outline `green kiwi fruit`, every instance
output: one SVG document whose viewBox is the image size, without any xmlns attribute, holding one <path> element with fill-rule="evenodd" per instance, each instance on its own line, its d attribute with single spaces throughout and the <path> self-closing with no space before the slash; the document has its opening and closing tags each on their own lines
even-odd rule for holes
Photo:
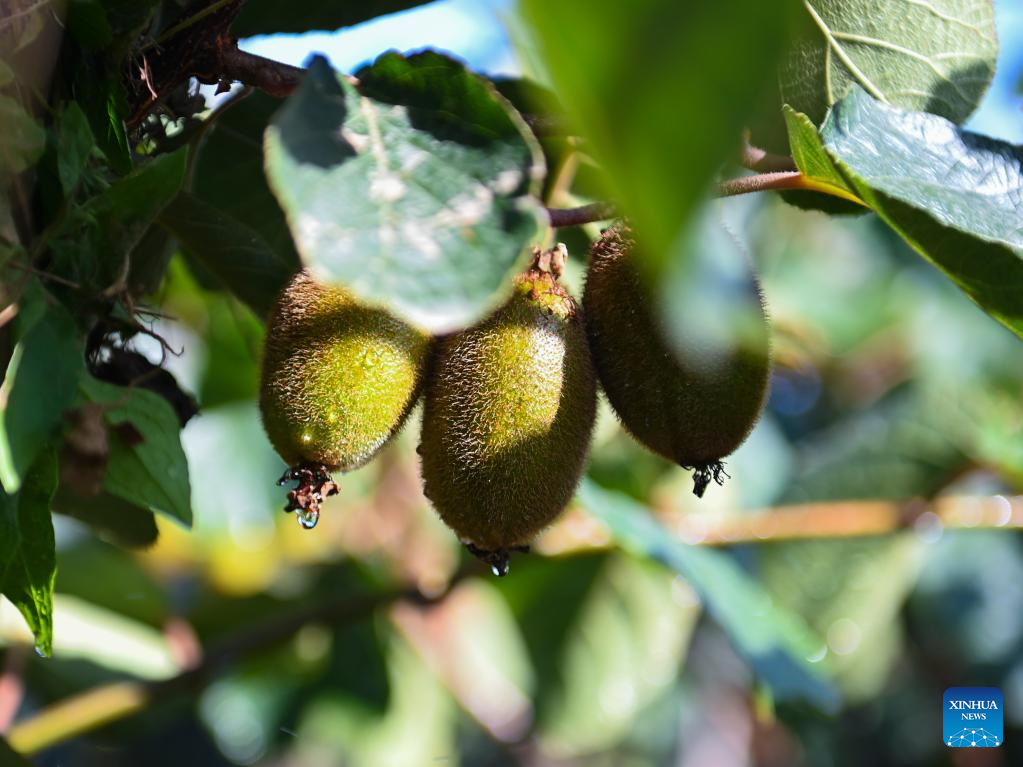
<svg viewBox="0 0 1023 767">
<path fill-rule="evenodd" d="M 277 453 L 291 466 L 279 483 L 297 479 L 298 487 L 289 493 L 288 511 L 299 511 L 299 521 L 308 528 L 315 525 L 323 497 L 338 492 L 330 477 L 331 472 L 352 470 L 366 463 L 400 428 L 418 398 L 431 342 L 426 334 L 380 309 L 360 304 L 344 287 L 319 283 L 305 270 L 298 272 L 278 298 L 269 317 L 263 357 L 260 406 L 264 428 Z"/>
<path fill-rule="evenodd" d="M 490 564 L 497 576 L 507 573 L 509 552 L 526 548 L 532 539 L 558 516 L 571 499 L 585 465 L 595 417 L 596 380 L 577 303 L 557 281 L 563 265 L 564 245 L 545 253 L 537 252 L 533 267 L 516 280 L 510 301 L 480 324 L 439 340 L 424 392 L 424 409 L 420 450 L 425 493 L 442 518 L 474 554 Z"/>
<path fill-rule="evenodd" d="M 694 472 L 694 493 L 700 498 L 712 479 L 720 485 L 726 475 L 722 461 L 746 439 L 764 407 L 770 372 L 770 357 L 766 315 L 758 284 L 750 272 L 749 291 L 758 326 L 741 346 L 717 355 L 710 365 L 698 349 L 688 350 L 668 343 L 665 329 L 653 310 L 655 300 L 631 260 L 636 241 L 628 224 L 621 222 L 604 231 L 592 247 L 583 300 L 592 355 L 603 390 L 626 430 L 651 451 Z"/>
</svg>

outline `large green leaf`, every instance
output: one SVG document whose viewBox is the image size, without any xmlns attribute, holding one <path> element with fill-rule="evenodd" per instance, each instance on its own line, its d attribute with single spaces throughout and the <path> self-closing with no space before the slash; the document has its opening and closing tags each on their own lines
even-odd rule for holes
<svg viewBox="0 0 1023 767">
<path fill-rule="evenodd" d="M 8 493 L 16 493 L 27 471 L 45 444 L 51 440 L 61 427 L 64 411 L 73 401 L 79 377 L 84 369 L 84 350 L 73 319 L 60 305 L 55 304 L 46 308 L 41 317 L 23 332 L 15 349 L 0 391 L 0 400 L 4 403 L 0 412 L 0 483 Z"/>
<path fill-rule="evenodd" d="M 17 495 L 0 495 L 0 525 L 3 529 L 3 542 L 0 546 L 0 592 L 19 609 L 36 639 L 37 646 L 42 653 L 51 654 L 53 638 L 53 595 L 56 570 L 55 542 L 50 510 L 50 503 L 57 484 L 57 462 L 54 449 L 47 449 L 40 454 L 25 477 L 24 483 Z"/>
<path fill-rule="evenodd" d="M 144 389 L 119 387 L 88 377 L 83 379 L 81 390 L 87 400 L 104 405 L 109 431 L 110 454 L 103 486 L 105 490 L 129 502 L 169 517 L 187 526 L 192 522 L 189 475 L 186 458 L 180 442 L 180 423 L 174 410 L 162 396 Z"/>
<path fill-rule="evenodd" d="M 316 30 L 333 30 L 361 23 L 382 15 L 394 13 L 425 4 L 428 0 L 374 0 L 356 3 L 341 3 L 325 0 L 314 0 L 297 4 L 282 3 L 277 0 L 249 0 L 232 26 L 232 32 L 239 37 L 267 34 L 286 33 L 298 33 Z"/>
<path fill-rule="evenodd" d="M 751 664 L 777 699 L 805 699 L 824 709 L 834 709 L 838 697 L 832 685 L 809 659 L 818 655 L 823 644 L 800 618 L 775 606 L 767 593 L 725 553 L 686 544 L 674 537 L 651 517 L 648 510 L 625 495 L 604 489 L 585 478 L 578 494 L 579 500 L 591 515 L 605 523 L 623 548 L 662 563 L 682 575 L 699 594 L 708 611 L 729 635 L 738 650 Z"/>
<path fill-rule="evenodd" d="M 289 263 L 297 267 L 299 261 L 283 212 L 268 185 L 263 165 L 263 133 L 273 114 L 280 106 L 279 100 L 258 91 L 231 99 L 211 117 L 211 125 L 204 134 L 198 148 L 194 166 L 191 191 L 195 196 L 252 228 Z"/>
<path fill-rule="evenodd" d="M 1023 213 L 1019 190 L 1023 184 L 1023 149 L 966 131 L 935 115 L 901 110 L 875 101 L 864 90 L 855 87 L 845 99 L 833 107 L 818 137 L 806 129 L 806 121 L 793 113 L 788 115 L 795 158 L 803 172 L 832 184 L 843 183 L 845 189 L 863 200 L 925 258 L 937 266 L 987 312 L 1018 334 L 1023 336 L 1023 231 L 1019 226 Z"/>
<path fill-rule="evenodd" d="M 523 0 L 523 9 L 538 37 L 542 53 L 559 95 L 580 133 L 591 140 L 591 147 L 606 169 L 611 189 L 646 242 L 645 255 L 655 265 L 666 260 L 695 203 L 705 195 L 721 163 L 740 146 L 741 130 L 756 107 L 759 95 L 774 82 L 775 67 L 783 54 L 797 6 L 794 0 L 771 2 L 756 0 L 681 3 L 665 0 L 594 4 L 585 0 Z"/>
<path fill-rule="evenodd" d="M 224 212 L 183 191 L 161 213 L 158 220 L 202 265 L 260 317 L 266 317 L 273 302 L 295 269 L 268 245 L 256 231 Z"/>
<path fill-rule="evenodd" d="M 782 100 L 820 124 L 830 106 L 844 97 L 854 85 L 861 87 L 877 99 L 911 109 L 931 112 L 961 123 L 973 112 L 993 77 L 998 48 L 992 0 L 803 0 L 807 29 L 794 46 L 781 69 Z"/>
<path fill-rule="evenodd" d="M 265 137 L 266 174 L 287 218 L 302 257 L 320 279 L 343 283 L 365 301 L 382 305 L 431 331 L 444 332 L 472 323 L 492 308 L 506 291 L 509 277 L 524 266 L 524 256 L 537 237 L 540 208 L 533 195 L 542 174 L 542 158 L 523 123 L 510 111 L 491 86 L 448 57 L 428 51 L 407 58 L 391 52 L 358 73 L 361 92 L 320 58 L 314 61 L 300 88 L 274 117 Z"/>
</svg>

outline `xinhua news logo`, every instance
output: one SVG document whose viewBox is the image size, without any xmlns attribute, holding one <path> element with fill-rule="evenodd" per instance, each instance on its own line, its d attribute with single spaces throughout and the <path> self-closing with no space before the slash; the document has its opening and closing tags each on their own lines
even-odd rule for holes
<svg viewBox="0 0 1023 767">
<path fill-rule="evenodd" d="M 948 747 L 997 747 L 1003 743 L 1003 694 L 997 687 L 953 687 L 945 691 L 943 701 L 944 708 L 943 719 L 943 740 Z"/>
</svg>

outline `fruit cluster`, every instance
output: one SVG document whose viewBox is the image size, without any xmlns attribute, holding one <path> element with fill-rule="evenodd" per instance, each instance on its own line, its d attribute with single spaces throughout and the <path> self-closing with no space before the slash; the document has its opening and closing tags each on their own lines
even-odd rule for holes
<svg viewBox="0 0 1023 767">
<path fill-rule="evenodd" d="M 269 320 L 263 365 L 260 404 L 266 431 L 277 452 L 291 465 L 280 482 L 297 481 L 286 505 L 306 527 L 315 526 L 323 499 L 338 491 L 330 473 L 351 470 L 366 463 L 401 427 L 421 393 L 424 399 L 420 452 L 425 495 L 467 548 L 501 575 L 507 572 L 509 552 L 523 549 L 568 505 L 584 469 L 595 421 L 597 380 L 625 428 L 648 449 L 694 472 L 694 492 L 700 497 L 712 479 L 720 483 L 725 475 L 721 460 L 743 443 L 763 407 L 770 372 L 766 320 L 758 288 L 751 274 L 748 291 L 764 332 L 710 361 L 669 344 L 646 287 L 632 260 L 636 242 L 624 221 L 606 230 L 593 246 L 581 309 L 559 281 L 567 254 L 563 244 L 545 253 L 537 249 L 532 266 L 516 279 L 511 299 L 486 319 L 467 330 L 434 339 L 382 310 L 361 305 L 342 287 L 322 285 L 300 271 L 280 296 Z"/>
</svg>

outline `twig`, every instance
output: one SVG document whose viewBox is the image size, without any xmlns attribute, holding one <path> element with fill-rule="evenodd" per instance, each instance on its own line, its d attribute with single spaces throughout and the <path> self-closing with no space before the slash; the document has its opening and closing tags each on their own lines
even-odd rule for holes
<svg viewBox="0 0 1023 767">
<path fill-rule="evenodd" d="M 758 174 L 731 179 L 719 183 L 717 189 L 717 197 L 727 197 L 765 191 L 782 191 L 793 190 L 812 191 L 837 197 L 865 206 L 864 202 L 854 195 L 839 187 L 810 178 L 797 171 Z M 600 202 L 573 208 L 548 208 L 547 212 L 550 225 L 556 228 L 576 226 L 612 218 L 619 215 L 615 206 L 608 202 Z"/>
<path fill-rule="evenodd" d="M 7 734 L 8 743 L 21 754 L 33 754 L 71 738 L 133 715 L 180 692 L 196 692 L 237 659 L 280 644 L 309 623 L 347 624 L 364 618 L 380 607 L 402 600 L 422 604 L 440 602 L 458 582 L 482 571 L 475 565 L 457 573 L 443 593 L 428 596 L 415 589 L 402 589 L 353 598 L 342 598 L 313 605 L 238 632 L 203 654 L 201 663 L 167 680 L 159 682 L 128 681 L 106 685 L 78 694 L 44 709 L 27 720 L 15 724 Z"/>
<path fill-rule="evenodd" d="M 817 192 L 841 198 L 868 207 L 862 200 L 842 188 L 808 177 L 798 171 L 765 173 L 730 179 L 722 182 L 718 185 L 717 196 L 726 197 L 764 191 L 785 191 L 796 190 Z"/>
<path fill-rule="evenodd" d="M 604 202 L 599 202 L 573 208 L 548 208 L 547 212 L 550 225 L 556 228 L 572 227 L 613 218 L 618 215 L 616 207 L 612 203 Z"/>
<path fill-rule="evenodd" d="M 710 546 L 723 546 L 747 543 L 815 539 L 840 539 L 884 535 L 908 529 L 960 530 L 977 529 L 1023 529 L 1023 497 L 991 496 L 987 497 L 949 496 L 927 501 L 849 501 L 805 504 L 772 508 L 763 512 L 721 517 L 711 520 L 690 515 L 680 516 L 668 523 L 669 528 L 686 542 Z"/>
<path fill-rule="evenodd" d="M 284 98 L 294 91 L 305 74 L 306 70 L 243 51 L 237 47 L 236 41 L 232 41 L 230 45 L 225 45 L 219 53 L 219 73 L 225 79 L 234 80 L 250 86 L 256 87 L 277 98 Z"/>
</svg>

